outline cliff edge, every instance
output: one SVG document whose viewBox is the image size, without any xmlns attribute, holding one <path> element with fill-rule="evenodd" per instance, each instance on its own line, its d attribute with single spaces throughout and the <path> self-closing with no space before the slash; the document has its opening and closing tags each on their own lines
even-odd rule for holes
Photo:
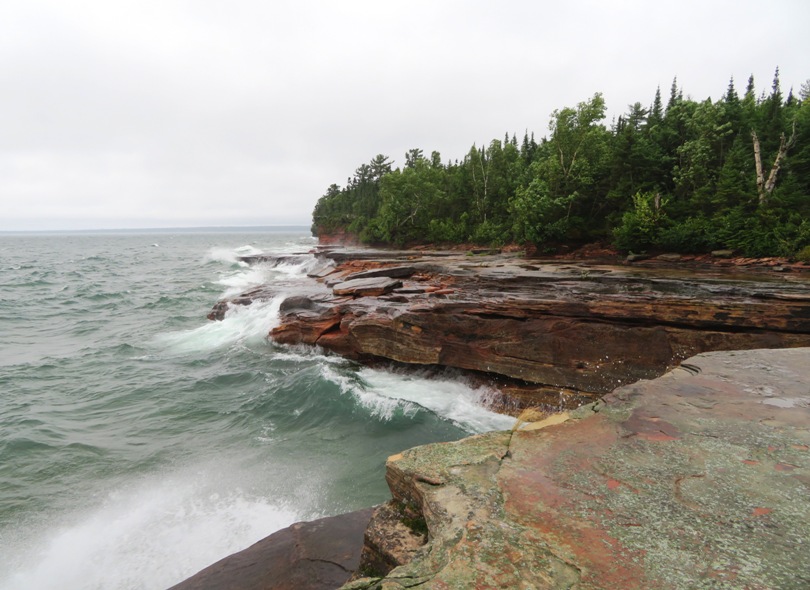
<svg viewBox="0 0 810 590">
<path fill-rule="evenodd" d="M 317 254 L 323 265 L 310 272 L 320 289 L 309 294 L 288 296 L 280 306 L 280 323 L 269 333 L 278 343 L 316 345 L 361 362 L 396 362 L 407 366 L 464 372 L 491 384 L 503 394 L 494 406 L 500 411 L 517 413 L 522 407 L 540 405 L 550 408 L 575 408 L 632 381 L 657 377 L 684 359 L 706 351 L 810 346 L 810 278 L 804 273 L 755 272 L 751 269 L 693 269 L 679 265 L 657 268 L 575 262 L 529 260 L 518 254 L 486 251 L 480 254 L 436 251 L 381 251 L 345 248 L 320 250 Z M 229 306 L 275 297 L 273 284 L 218 304 L 209 317 L 220 318 Z M 247 257 L 247 262 L 277 264 L 277 257 Z"/>
<path fill-rule="evenodd" d="M 660 378 L 621 387 L 599 401 L 551 421 L 532 424 L 514 432 L 495 432 L 455 442 L 434 444 L 408 450 L 387 460 L 387 477 L 395 506 L 406 523 L 424 521 L 428 540 L 409 561 L 380 577 L 364 577 L 343 586 L 344 590 L 515 588 L 691 589 L 696 588 L 810 588 L 810 365 L 810 348 L 701 353 Z"/>
</svg>

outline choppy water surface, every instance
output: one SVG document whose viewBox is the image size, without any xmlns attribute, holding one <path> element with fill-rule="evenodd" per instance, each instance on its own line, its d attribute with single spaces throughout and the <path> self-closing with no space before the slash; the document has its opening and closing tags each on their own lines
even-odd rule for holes
<svg viewBox="0 0 810 590">
<path fill-rule="evenodd" d="M 0 589 L 166 588 L 220 558 L 298 520 L 344 512 L 384 501 L 389 495 L 382 475 L 386 456 L 426 442 L 457 439 L 471 433 L 509 427 L 513 420 L 487 411 L 479 402 L 488 393 L 451 380 L 435 380 L 362 367 L 315 349 L 277 346 L 266 339 L 284 294 L 321 289 L 304 275 L 313 260 L 294 265 L 249 267 L 237 261 L 238 254 L 305 252 L 314 244 L 306 232 L 210 232 L 0 235 Z M 279 298 L 230 311 L 223 322 L 209 322 L 204 318 L 218 298 L 269 282 L 278 286 Z"/>
</svg>

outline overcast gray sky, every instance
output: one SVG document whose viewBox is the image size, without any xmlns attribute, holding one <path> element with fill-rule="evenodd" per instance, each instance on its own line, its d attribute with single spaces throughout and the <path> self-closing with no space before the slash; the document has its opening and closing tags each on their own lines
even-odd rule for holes
<svg viewBox="0 0 810 590">
<path fill-rule="evenodd" d="M 295 224 L 308 224 L 315 201 L 333 181 L 342 185 L 357 166 L 382 152 L 401 165 L 406 149 L 440 150 L 444 160 L 462 158 L 472 144 L 503 137 L 505 131 L 546 135 L 550 112 L 603 92 L 612 118 L 636 101 L 649 105 L 659 84 L 666 99 L 674 75 L 686 94 L 698 99 L 721 97 L 732 74 L 741 92 L 752 72 L 759 92 L 769 89 L 778 64 L 784 92 L 810 78 L 810 3 L 805 0 L 656 2 L 636 0 L 509 1 L 415 0 L 402 1 L 150 0 L 4 0 L 0 12 L 0 230 Z"/>
</svg>

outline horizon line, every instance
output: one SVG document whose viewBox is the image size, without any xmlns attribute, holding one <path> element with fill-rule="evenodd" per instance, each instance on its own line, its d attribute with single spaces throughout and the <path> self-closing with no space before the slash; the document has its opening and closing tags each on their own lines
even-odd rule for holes
<svg viewBox="0 0 810 590">
<path fill-rule="evenodd" d="M 141 227 L 106 227 L 102 228 L 56 229 L 4 229 L 0 228 L 0 234 L 46 233 L 91 233 L 114 232 L 124 232 L 131 231 L 136 232 L 157 231 L 161 232 L 174 231 L 217 230 L 243 230 L 292 229 L 310 229 L 310 225 L 306 224 L 273 224 L 271 225 L 217 225 L 195 226 Z"/>
</svg>

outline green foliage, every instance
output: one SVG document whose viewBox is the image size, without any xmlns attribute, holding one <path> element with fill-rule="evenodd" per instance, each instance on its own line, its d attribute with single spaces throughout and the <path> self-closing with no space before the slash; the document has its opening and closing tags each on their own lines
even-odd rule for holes
<svg viewBox="0 0 810 590">
<path fill-rule="evenodd" d="M 535 178 L 527 187 L 520 188 L 509 204 L 509 208 L 512 221 L 512 235 L 518 242 L 541 244 L 549 242 L 563 242 L 568 234 L 569 224 L 569 211 L 575 199 L 575 194 L 564 197 L 552 197 L 546 183 L 539 178 Z"/>
<path fill-rule="evenodd" d="M 476 226 L 474 232 L 471 237 L 471 241 L 477 244 L 496 246 L 500 246 L 504 244 L 506 240 L 504 238 L 507 234 L 504 227 L 492 220 L 486 220 Z"/>
<path fill-rule="evenodd" d="M 434 218 L 429 221 L 427 230 L 426 241 L 431 243 L 444 244 L 454 244 L 466 242 L 468 240 L 467 229 L 464 220 L 456 221 L 449 219 L 438 219 Z"/>
<path fill-rule="evenodd" d="M 664 209 L 667 201 L 662 199 L 658 193 L 636 193 L 633 197 L 634 208 L 623 215 L 621 225 L 614 229 L 615 244 L 620 250 L 637 252 L 646 251 L 659 243 L 659 237 L 667 219 Z"/>
<path fill-rule="evenodd" d="M 687 253 L 704 253 L 718 248 L 722 245 L 717 241 L 710 219 L 700 216 L 688 218 L 682 221 L 673 223 L 662 229 L 659 235 L 657 246 L 661 249 L 670 252 Z"/>
<path fill-rule="evenodd" d="M 810 221 L 797 214 L 780 215 L 773 211 L 760 211 L 748 215 L 742 210 L 737 209 L 719 218 L 719 236 L 722 246 L 740 251 L 744 256 L 753 257 L 776 256 L 792 257 L 810 242 Z"/>
<path fill-rule="evenodd" d="M 599 93 L 573 107 L 564 107 L 551 113 L 548 136 L 538 142 L 528 130 L 520 143 L 514 132 L 481 146 L 473 145 L 461 161 L 442 163 L 440 153 L 411 149 L 405 154 L 403 166 L 395 169 L 387 156 L 379 155 L 358 167 L 343 189 L 333 183 L 314 207 L 313 233 L 350 232 L 366 243 L 401 245 L 472 242 L 497 246 L 509 242 L 534 244 L 541 249 L 596 240 L 610 240 L 621 250 L 695 253 L 730 247 L 748 256 L 794 255 L 808 244 L 810 217 L 810 101 L 803 86 L 800 99 L 782 96 L 777 69 L 769 92 L 758 97 L 752 77 L 741 97 L 731 79 L 720 101 L 687 99 L 674 80 L 665 106 L 658 88 L 651 103 L 636 102 L 607 129 L 603 123 L 607 106 Z M 763 198 L 755 169 L 752 130 L 759 138 L 763 175 L 767 178 L 775 168 L 776 182 Z"/>
<path fill-rule="evenodd" d="M 798 251 L 795 257 L 797 261 L 806 263 L 810 263 L 810 244 Z"/>
</svg>

